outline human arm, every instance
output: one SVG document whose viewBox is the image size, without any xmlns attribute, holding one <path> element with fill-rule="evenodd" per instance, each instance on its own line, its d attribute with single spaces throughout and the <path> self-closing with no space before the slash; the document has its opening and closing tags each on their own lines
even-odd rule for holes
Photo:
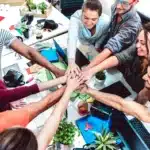
<svg viewBox="0 0 150 150">
<path fill-rule="evenodd" d="M 100 71 L 110 68 L 114 67 L 119 65 L 119 61 L 116 56 L 112 56 L 108 58 L 102 62 L 100 64 L 93 67 L 87 70 L 83 71 L 82 72 L 82 73 L 86 80 L 88 80 L 95 74 Z"/>
<path fill-rule="evenodd" d="M 10 45 L 11 48 L 15 51 L 28 59 L 33 61 L 38 64 L 53 72 L 57 77 L 65 75 L 63 74 L 66 72 L 59 69 L 52 64 L 36 51 L 37 50 L 33 48 L 26 45 L 19 40 L 17 39 L 15 39 Z"/>
<path fill-rule="evenodd" d="M 150 114 L 147 108 L 144 106 L 140 104 L 135 102 L 136 101 L 131 101 L 125 100 L 122 98 L 116 95 L 100 92 L 89 88 L 87 90 L 86 88 L 86 93 L 87 93 L 94 97 L 96 100 L 101 102 L 102 103 L 112 107 L 129 115 L 131 115 L 145 122 L 150 122 Z"/>
<path fill-rule="evenodd" d="M 99 64 L 113 54 L 112 53 L 109 49 L 105 49 L 101 52 L 99 52 L 101 53 L 97 55 L 90 63 L 86 68 L 85 66 L 85 70 L 87 70 Z"/>
<path fill-rule="evenodd" d="M 15 110 L 11 110 L 5 111 L 0 113 L 0 120 L 1 124 L 0 127 L 0 131 L 3 131 L 5 129 L 12 128 L 10 127 L 16 126 L 20 126 L 24 127 L 31 121 L 41 113 L 59 101 L 60 97 L 61 97 L 65 90 L 65 87 L 62 87 L 56 91 L 47 95 L 46 97 L 41 100 L 37 102 L 31 103 L 19 109 Z"/>
<path fill-rule="evenodd" d="M 37 139 L 38 139 L 38 150 L 45 150 L 47 146 L 52 139 L 54 135 L 55 134 L 63 115 L 68 105 L 69 99 L 71 95 L 71 94 L 79 85 L 83 83 L 83 79 L 79 77 L 76 77 L 70 78 L 70 76 L 67 82 L 67 87 L 64 93 L 64 94 L 60 100 L 57 104 L 52 113 L 46 122 L 44 126 Z"/>
<path fill-rule="evenodd" d="M 67 73 L 70 73 L 72 71 L 76 73 L 77 75 L 80 71 L 80 70 L 78 66 L 75 62 L 76 55 L 77 41 L 78 39 L 79 25 L 81 21 L 81 11 L 79 10 L 77 11 L 71 16 L 69 29 L 68 36 L 67 54 L 68 58 L 68 66 Z"/>
<path fill-rule="evenodd" d="M 137 55 L 136 52 L 137 54 L 136 49 L 136 45 L 134 44 L 127 49 L 116 54 L 112 56 L 111 56 L 99 64 L 95 66 L 88 70 L 85 70 L 83 73 L 87 80 L 89 79 L 95 74 L 100 71 L 110 68 L 123 65 L 127 64 L 131 64 L 134 60 Z"/>
<path fill-rule="evenodd" d="M 66 83 L 67 77 L 66 75 L 55 79 L 44 82 L 39 83 L 37 84 L 40 92 L 41 91 L 47 90 L 52 87 L 57 86 L 57 85 Z"/>
</svg>

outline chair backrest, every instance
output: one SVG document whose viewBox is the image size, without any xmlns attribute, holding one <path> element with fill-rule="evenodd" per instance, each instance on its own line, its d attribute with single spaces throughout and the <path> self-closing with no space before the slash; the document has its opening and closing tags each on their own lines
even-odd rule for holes
<svg viewBox="0 0 150 150">
<path fill-rule="evenodd" d="M 81 9 L 82 5 L 84 1 L 85 0 L 61 0 L 60 3 L 61 12 L 66 16 L 69 17 L 73 14 L 76 10 Z"/>
</svg>

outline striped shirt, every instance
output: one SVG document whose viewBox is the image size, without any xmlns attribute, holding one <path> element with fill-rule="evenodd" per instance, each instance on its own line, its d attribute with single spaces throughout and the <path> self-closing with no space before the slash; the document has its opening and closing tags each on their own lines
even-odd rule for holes
<svg viewBox="0 0 150 150">
<path fill-rule="evenodd" d="M 0 29 L 0 79 L 2 79 L 1 64 L 1 60 L 2 54 L 3 46 L 9 47 L 13 40 L 16 39 L 10 32 L 4 29 Z"/>
</svg>

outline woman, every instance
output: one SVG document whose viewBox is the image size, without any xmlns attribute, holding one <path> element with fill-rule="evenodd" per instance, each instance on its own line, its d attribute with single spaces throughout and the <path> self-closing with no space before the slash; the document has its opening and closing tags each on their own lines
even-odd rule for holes
<svg viewBox="0 0 150 150">
<path fill-rule="evenodd" d="M 47 90 L 52 87 L 56 86 L 60 84 L 62 84 L 66 82 L 66 76 L 64 76 L 53 80 L 41 83 L 35 84 L 28 86 L 23 86 L 11 89 L 7 89 L 4 83 L 0 80 L 0 111 L 4 111 L 10 109 L 10 107 L 9 103 L 20 99 L 28 96 L 34 94 L 38 93 L 42 91 Z"/>
<path fill-rule="evenodd" d="M 98 65 L 90 69 L 83 72 L 84 76 L 85 76 L 86 80 L 88 80 L 95 74 L 100 71 L 117 66 L 122 70 L 124 75 L 127 80 L 127 82 L 129 78 L 129 83 L 133 89 L 137 92 L 139 92 L 143 86 L 144 82 L 143 83 L 142 77 L 145 73 L 148 65 L 148 45 L 147 41 L 148 42 L 146 34 L 148 32 L 150 32 L 150 23 L 148 23 L 144 25 L 143 28 L 139 34 L 137 39 L 137 43 L 132 45 L 132 46 L 125 50 L 115 55 L 110 57 Z M 135 84 L 133 84 L 137 82 L 141 83 L 138 85 L 140 86 L 135 86 Z"/>
<path fill-rule="evenodd" d="M 77 40 L 79 40 L 82 44 L 87 45 L 94 45 L 97 50 L 99 49 L 104 39 L 109 26 L 109 18 L 107 15 L 103 14 L 102 13 L 102 6 L 99 0 L 86 0 L 83 5 L 82 8 L 82 10 L 78 10 L 71 16 L 68 41 L 68 46 L 67 50 L 68 54 L 68 64 L 69 64 L 68 68 L 67 73 L 74 72 L 77 74 L 81 71 L 75 62 L 76 49 L 77 45 Z"/>
<path fill-rule="evenodd" d="M 81 77 L 75 77 L 71 75 L 68 78 L 67 82 L 67 86 L 65 91 L 62 97 L 58 103 L 56 105 L 52 113 L 46 122 L 43 128 L 38 135 L 37 140 L 36 138 L 32 132 L 27 129 L 23 128 L 11 128 L 4 131 L 0 133 L 0 150 L 45 150 L 55 134 L 63 115 L 68 105 L 70 97 L 73 91 L 77 89 L 81 83 L 82 85 L 83 83 L 83 78 Z"/>
</svg>

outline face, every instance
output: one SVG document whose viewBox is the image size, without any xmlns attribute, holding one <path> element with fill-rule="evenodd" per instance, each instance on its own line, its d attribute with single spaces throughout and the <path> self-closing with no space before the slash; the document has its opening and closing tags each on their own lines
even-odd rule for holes
<svg viewBox="0 0 150 150">
<path fill-rule="evenodd" d="M 94 10 L 95 11 L 88 9 L 84 9 L 82 15 L 82 21 L 85 27 L 89 29 L 89 30 L 93 28 L 97 23 L 99 18 L 98 12 Z"/>
<path fill-rule="evenodd" d="M 143 76 L 143 80 L 145 80 L 145 87 L 150 90 L 150 63 L 148 67 L 147 69 L 147 73 Z M 148 48 L 149 52 L 148 52 L 150 55 L 150 32 L 148 35 Z M 150 56 L 148 56 L 149 62 L 150 62 Z"/>
<path fill-rule="evenodd" d="M 137 49 L 137 54 L 138 56 L 147 58 L 148 52 L 146 47 L 146 43 L 144 35 L 144 31 L 142 30 L 139 35 L 137 39 L 136 47 Z"/>
<path fill-rule="evenodd" d="M 121 15 L 122 14 L 123 14 L 129 10 L 135 3 L 134 4 L 134 0 L 117 0 L 116 13 Z"/>
</svg>

